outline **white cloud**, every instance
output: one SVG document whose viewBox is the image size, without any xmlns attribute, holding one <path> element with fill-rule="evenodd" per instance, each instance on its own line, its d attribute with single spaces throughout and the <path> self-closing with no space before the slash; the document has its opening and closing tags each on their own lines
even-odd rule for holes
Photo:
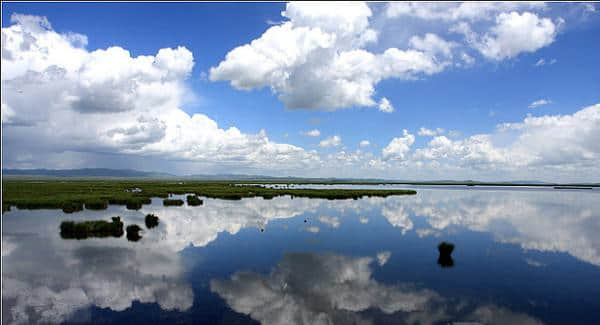
<svg viewBox="0 0 600 325">
<path fill-rule="evenodd" d="M 559 172 L 578 171 L 589 176 L 598 174 L 598 162 L 600 158 L 600 147 L 596 141 L 600 136 L 600 103 L 583 109 L 571 115 L 548 115 L 536 117 L 530 116 L 518 123 L 506 123 L 498 125 L 496 132 L 489 134 L 480 134 L 471 136 L 462 140 L 451 140 L 444 136 L 434 137 L 425 148 L 416 148 L 412 160 L 433 160 L 459 168 L 463 168 L 501 171 L 499 170 L 511 171 L 534 168 L 539 172 L 545 169 L 550 174 L 557 178 Z"/>
<path fill-rule="evenodd" d="M 385 97 L 381 99 L 378 105 L 378 107 L 379 111 L 387 113 L 390 113 L 394 112 L 394 108 L 387 98 L 385 98 Z"/>
<path fill-rule="evenodd" d="M 437 294 L 429 290 L 417 289 L 407 284 L 390 286 L 378 282 L 373 279 L 370 265 L 374 259 L 370 257 L 362 257 L 356 258 L 326 254 L 322 255 L 309 253 L 289 253 L 284 257 L 271 274 L 263 275 L 252 272 L 236 272 L 230 279 L 210 281 L 211 290 L 221 296 L 233 310 L 246 314 L 262 323 L 275 324 L 300 324 L 367 323 L 358 312 L 370 309 L 379 310 L 387 315 L 400 311 L 407 312 L 422 310 L 430 299 L 437 298 Z"/>
<path fill-rule="evenodd" d="M 450 21 L 467 20 L 472 21 L 493 19 L 494 13 L 510 10 L 516 10 L 524 8 L 543 8 L 545 3 L 505 2 L 494 3 L 490 2 L 437 3 L 409 2 L 392 2 L 387 5 L 386 10 L 387 17 L 392 18 L 403 16 L 411 16 L 426 20 L 437 20 Z"/>
<path fill-rule="evenodd" d="M 359 218 L 359 222 L 362 224 L 367 224 L 369 222 L 369 218 L 365 217 L 366 216 L 362 216 Z"/>
<path fill-rule="evenodd" d="M 325 147 L 323 148 L 330 147 L 335 147 L 341 145 L 342 141 L 341 137 L 336 135 L 328 137 L 326 139 L 322 140 L 319 144 L 320 147 Z"/>
<path fill-rule="evenodd" d="M 288 253 L 268 275 L 253 272 L 236 272 L 228 279 L 211 280 L 210 289 L 223 298 L 232 309 L 239 313 L 247 314 L 253 319 L 266 324 L 336 324 L 340 323 L 367 324 L 375 323 L 384 317 L 402 323 L 433 324 L 449 318 L 458 319 L 456 308 L 450 307 L 459 304 L 466 310 L 473 310 L 465 319 L 497 324 L 509 323 L 530 324 L 540 324 L 539 320 L 525 314 L 513 312 L 505 308 L 494 305 L 481 305 L 462 299 L 458 302 L 443 297 L 431 290 L 419 288 L 409 283 L 389 285 L 376 281 L 372 276 L 373 257 L 352 257 L 328 254 L 300 253 Z"/>
<path fill-rule="evenodd" d="M 2 122 L 5 129 L 3 140 L 5 162 L 12 167 L 22 167 L 16 157 L 31 155 L 42 165 L 46 155 L 69 152 L 102 153 L 144 156 L 225 166 L 235 166 L 240 168 L 293 169 L 301 165 L 308 166 L 319 162 L 319 156 L 296 146 L 272 142 L 263 130 L 256 134 L 246 134 L 234 127 L 223 129 L 207 116 L 197 113 L 190 116 L 180 108 L 187 103 L 191 91 L 185 83 L 195 65 L 192 53 L 184 47 L 159 49 L 156 54 L 133 57 L 127 50 L 117 46 L 91 51 L 84 49 L 86 37 L 55 33 L 45 17 L 13 15 L 11 20 L 16 23 L 2 29 Z"/>
<path fill-rule="evenodd" d="M 315 226 L 309 226 L 311 227 L 307 227 L 306 230 L 308 232 L 313 233 L 315 234 L 320 232 L 320 228 Z"/>
<path fill-rule="evenodd" d="M 531 103 L 531 104 L 527 107 L 532 109 L 540 106 L 547 105 L 552 103 L 552 101 L 548 99 L 540 99 Z"/>
<path fill-rule="evenodd" d="M 402 50 L 395 48 L 388 48 L 383 53 L 375 54 L 365 50 L 365 45 L 377 41 L 377 33 L 369 27 L 369 19 L 372 15 L 370 8 L 364 3 L 340 3 L 288 3 L 282 15 L 290 20 L 280 25 L 271 27 L 262 35 L 248 44 L 240 46 L 230 51 L 219 65 L 210 69 L 210 78 L 214 81 L 229 81 L 234 88 L 246 90 L 269 87 L 288 108 L 332 110 L 356 106 L 373 106 L 378 105 L 373 98 L 375 87 L 381 80 L 392 78 L 413 79 L 423 75 L 431 75 L 441 71 L 450 63 L 437 59 L 433 54 L 413 48 Z M 426 35 L 425 40 L 415 39 L 415 45 L 438 51 L 444 46 L 441 39 Z"/>
<path fill-rule="evenodd" d="M 446 131 L 442 128 L 430 129 L 424 128 L 426 127 L 421 127 L 418 132 L 418 135 L 421 136 L 434 136 L 443 134 Z"/>
<path fill-rule="evenodd" d="M 319 137 L 321 133 L 320 132 L 318 129 L 312 129 L 314 130 L 307 131 L 303 133 L 304 135 L 312 137 Z"/>
<path fill-rule="evenodd" d="M 552 59 L 548 61 L 547 62 L 544 58 L 540 58 L 535 64 L 534 66 L 538 67 L 541 66 L 548 65 L 552 65 L 556 63 L 557 61 L 557 59 Z"/>
<path fill-rule="evenodd" d="M 449 42 L 441 38 L 437 35 L 432 33 L 428 33 L 422 38 L 416 36 L 410 37 L 409 43 L 412 47 L 416 49 L 421 50 L 432 55 L 436 55 L 440 54 L 447 57 L 452 57 L 452 49 L 459 45 L 454 42 Z"/>
<path fill-rule="evenodd" d="M 361 147 L 362 148 L 370 146 L 370 141 L 366 140 L 362 140 L 361 142 L 360 140 L 359 147 Z"/>
<path fill-rule="evenodd" d="M 324 216 L 320 216 L 319 219 L 320 222 L 328 225 L 334 228 L 338 228 L 340 225 L 341 224 L 339 218 L 337 217 Z"/>
<path fill-rule="evenodd" d="M 495 24 L 490 30 L 480 37 L 471 31 L 467 23 L 460 24 L 455 30 L 460 31 L 466 36 L 468 42 L 475 48 L 480 51 L 482 55 L 489 59 L 496 60 L 500 60 L 512 58 L 524 52 L 533 52 L 554 42 L 559 27 L 562 23 L 562 20 L 557 20 L 557 25 L 548 18 L 539 18 L 537 14 L 528 12 L 519 13 L 514 11 L 509 13 L 501 13 L 496 17 Z"/>
<path fill-rule="evenodd" d="M 378 252 L 376 256 L 378 264 L 381 266 L 385 265 L 391 256 L 391 252 L 387 251 L 382 251 L 384 252 Z"/>
<path fill-rule="evenodd" d="M 415 137 L 406 130 L 403 130 L 403 136 L 399 137 L 393 138 L 388 145 L 382 151 L 382 160 L 394 160 L 398 159 L 401 160 L 405 158 L 407 154 L 410 150 L 411 145 L 414 143 Z"/>
<path fill-rule="evenodd" d="M 593 3 L 583 3 L 582 5 L 584 6 L 584 10 L 589 13 L 595 13 L 596 11 L 596 9 Z"/>
</svg>

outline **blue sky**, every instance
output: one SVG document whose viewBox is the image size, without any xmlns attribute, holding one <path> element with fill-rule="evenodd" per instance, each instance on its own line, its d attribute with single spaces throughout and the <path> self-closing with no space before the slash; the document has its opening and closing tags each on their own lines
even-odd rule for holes
<svg viewBox="0 0 600 325">
<path fill-rule="evenodd" d="M 451 3 L 442 6 L 409 3 L 341 5 L 337 8 L 279 3 L 2 3 L 3 68 L 2 88 L 13 95 L 2 96 L 3 166 L 17 168 L 55 168 L 108 167 L 168 171 L 176 173 L 255 173 L 278 175 L 436 179 L 440 178 L 582 180 L 599 176 L 598 119 L 600 86 L 597 37 L 600 27 L 596 3 L 530 5 L 498 3 L 484 5 Z M 118 93 L 118 87 L 140 82 L 141 73 L 156 74 L 143 69 L 107 76 L 98 75 L 111 68 L 94 68 L 86 56 L 114 46 L 130 52 L 122 63 L 126 68 L 137 56 L 156 56 L 160 49 L 184 47 L 193 57 L 193 64 L 180 61 L 184 70 L 175 78 L 153 80 L 153 90 L 165 96 L 153 102 L 140 94 Z M 72 71 L 66 66 L 64 89 L 44 88 L 24 77 L 31 70 L 43 76 L 50 67 L 62 65 L 43 56 L 43 45 L 23 50 L 23 35 L 31 35 L 41 45 L 50 34 L 67 39 L 69 32 L 85 36 L 87 44 L 75 44 L 63 53 L 81 64 Z M 199 115 L 219 125 L 210 133 L 192 122 L 187 129 L 166 114 L 169 109 Z M 39 116 L 39 102 L 20 98 L 16 88 L 40 92 L 35 98 L 55 104 Z M 94 111 L 75 104 L 91 102 L 108 95 L 125 100 L 93 103 Z M 66 132 L 60 123 L 84 121 L 88 128 Z M 384 97 L 394 108 L 393 113 L 378 110 Z M 39 56 L 39 61 L 18 58 L 16 51 Z M 248 48 L 239 57 L 225 58 L 244 45 Z M 342 57 L 344 53 L 360 55 L 349 65 Z M 67 104 L 58 94 L 67 94 L 76 100 Z M 322 42 L 314 48 L 302 49 L 309 41 Z M 435 134 L 418 131 L 422 128 L 444 130 Z M 502 123 L 513 123 L 506 131 L 498 132 Z M 320 136 L 306 136 L 304 132 L 317 129 Z M 276 36 L 264 36 L 272 29 L 282 29 Z M 396 56 L 384 57 L 389 49 L 399 50 Z M 220 134 L 233 127 L 241 134 Z M 135 144 L 122 138 L 127 135 L 136 137 Z M 558 140 L 544 135 L 564 133 Z M 467 26 L 471 34 L 458 30 L 458 26 Z M 336 141 L 321 142 L 334 135 L 340 138 Z M 16 45 L 10 49 L 9 30 Z M 359 147 L 362 140 L 370 141 L 368 146 Z M 51 27 L 38 28 L 46 20 Z M 573 128 L 584 130 L 573 136 Z"/>
</svg>

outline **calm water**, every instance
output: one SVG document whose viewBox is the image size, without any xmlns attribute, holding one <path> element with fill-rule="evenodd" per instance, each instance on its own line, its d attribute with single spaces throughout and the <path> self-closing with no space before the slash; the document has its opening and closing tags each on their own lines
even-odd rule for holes
<svg viewBox="0 0 600 325">
<path fill-rule="evenodd" d="M 163 207 L 158 199 L 136 212 L 114 205 L 103 211 L 84 211 L 67 216 L 58 210 L 12 211 L 2 215 L 2 323 L 71 323 L 92 322 L 115 323 L 254 323 L 281 324 L 374 323 L 378 324 L 472 322 L 497 324 L 532 323 L 594 324 L 600 321 L 600 192 L 581 191 L 431 188 L 418 187 L 417 196 L 408 196 L 354 200 L 327 200 L 280 197 L 269 200 L 258 198 L 235 201 L 205 199 L 203 207 Z M 59 236 L 59 223 L 64 220 L 108 219 L 121 215 L 126 225 L 136 223 L 144 229 L 141 241 L 129 242 L 126 237 L 65 240 Z M 455 243 L 451 267 L 440 267 L 437 245 L 442 241 Z M 145 229 L 144 215 L 152 212 L 161 219 L 157 228 Z"/>
</svg>

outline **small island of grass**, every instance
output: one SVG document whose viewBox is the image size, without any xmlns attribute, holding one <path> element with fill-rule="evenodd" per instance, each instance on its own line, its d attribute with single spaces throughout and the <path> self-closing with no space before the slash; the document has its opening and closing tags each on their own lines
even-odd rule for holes
<svg viewBox="0 0 600 325">
<path fill-rule="evenodd" d="M 198 196 L 194 195 L 189 195 L 185 198 L 187 199 L 187 204 L 190 206 L 196 206 L 201 205 L 203 204 L 203 200 L 199 199 Z"/>
<path fill-rule="evenodd" d="M 104 220 L 97 220 L 77 222 L 73 221 L 63 221 L 60 226 L 60 234 L 63 239 L 85 239 L 91 237 L 121 237 L 123 234 L 123 222 L 121 221 L 119 216 L 115 217 L 112 217 L 112 223 Z"/>
<path fill-rule="evenodd" d="M 97 199 L 93 199 L 85 202 L 85 208 L 91 210 L 100 210 L 107 209 L 108 205 L 108 201 L 107 200 Z"/>
<path fill-rule="evenodd" d="M 180 199 L 164 199 L 163 201 L 163 205 L 166 206 L 180 206 L 184 204 L 184 201 Z"/>
</svg>

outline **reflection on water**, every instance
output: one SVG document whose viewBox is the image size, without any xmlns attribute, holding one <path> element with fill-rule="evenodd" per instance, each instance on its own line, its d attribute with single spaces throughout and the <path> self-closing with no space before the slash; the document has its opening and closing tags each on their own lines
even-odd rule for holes
<svg viewBox="0 0 600 325">
<path fill-rule="evenodd" d="M 237 272 L 226 280 L 213 280 L 210 284 L 211 290 L 222 296 L 234 310 L 240 313 L 248 314 L 254 319 L 266 324 L 366 324 L 376 321 L 383 323 L 393 314 L 394 322 L 428 324 L 436 322 L 461 319 L 465 321 L 501 324 L 540 324 L 539 320 L 522 313 L 517 313 L 495 305 L 480 305 L 469 302 L 446 298 L 432 290 L 419 288 L 409 283 L 399 283 L 388 285 L 376 281 L 372 276 L 372 266 L 374 259 L 370 257 L 352 257 L 329 254 L 299 253 L 288 253 L 270 274 L 264 275 L 253 272 Z"/>
<path fill-rule="evenodd" d="M 268 200 L 256 198 L 233 201 L 205 199 L 202 206 L 163 207 L 160 199 L 136 212 L 112 205 L 105 211 L 84 211 L 66 215 L 59 210 L 9 211 L 2 216 L 2 323 L 26 323 L 76 321 L 89 322 L 96 321 L 126 323 L 133 321 L 203 323 L 262 321 L 266 323 L 350 323 L 367 321 L 377 323 L 421 323 L 463 321 L 479 321 L 485 323 L 567 323 L 574 318 L 587 324 L 600 318 L 600 286 L 597 280 L 600 275 L 600 195 L 594 192 L 510 191 L 419 189 L 417 196 L 336 200 L 278 197 Z M 59 226 L 63 220 L 106 220 L 121 215 L 125 226 L 146 225 L 121 238 L 90 238 L 78 241 L 60 239 Z M 437 246 L 444 240 L 449 240 L 459 248 L 444 256 Z M 158 306 L 150 313 L 144 304 Z"/>
<path fill-rule="evenodd" d="M 454 265 L 454 261 L 451 255 L 454 249 L 454 245 L 450 243 L 444 242 L 443 242 L 438 245 L 438 249 L 439 255 L 437 262 L 440 266 L 444 268 L 453 267 Z"/>
</svg>

